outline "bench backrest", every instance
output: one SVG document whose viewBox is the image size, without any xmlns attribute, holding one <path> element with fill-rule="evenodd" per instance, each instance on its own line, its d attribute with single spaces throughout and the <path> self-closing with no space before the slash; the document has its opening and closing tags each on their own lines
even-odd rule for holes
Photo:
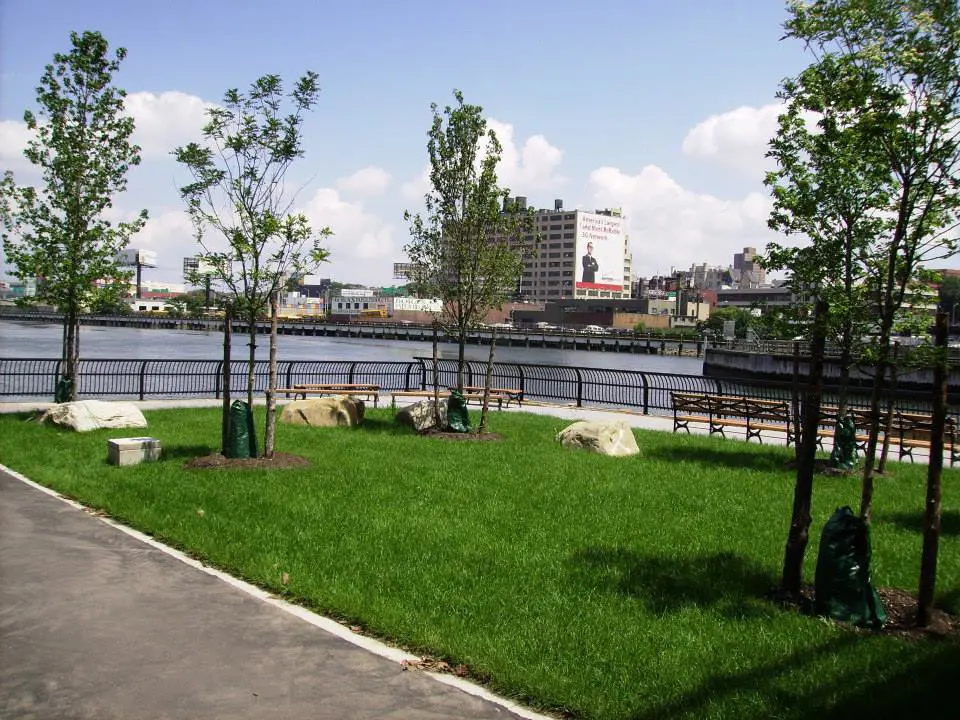
<svg viewBox="0 0 960 720">
<path fill-rule="evenodd" d="M 787 401 L 757 399 L 748 397 L 672 392 L 671 396 L 674 409 L 678 412 L 693 413 L 719 417 L 744 418 L 751 420 L 790 422 L 790 407 Z"/>
</svg>

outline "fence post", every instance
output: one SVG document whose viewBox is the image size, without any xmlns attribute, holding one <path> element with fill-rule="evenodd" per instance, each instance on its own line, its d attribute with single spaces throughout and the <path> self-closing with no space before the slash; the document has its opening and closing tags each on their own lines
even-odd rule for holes
<svg viewBox="0 0 960 720">
<path fill-rule="evenodd" d="M 646 374 L 641 372 L 640 376 L 642 383 L 642 399 L 643 415 L 649 415 L 649 385 Z"/>
<path fill-rule="evenodd" d="M 577 386 L 576 407 L 582 407 L 583 400 L 582 395 L 583 385 L 583 381 L 581 372 L 579 368 L 575 368 L 576 373 L 577 377 Z"/>
<path fill-rule="evenodd" d="M 287 367 L 285 383 L 285 387 L 289 388 L 293 387 L 292 382 L 292 377 L 293 361 L 287 361 Z"/>
<path fill-rule="evenodd" d="M 524 366 L 521 364 L 517 364 L 519 375 L 519 383 L 520 397 L 525 399 L 525 381 Z"/>
<path fill-rule="evenodd" d="M 139 375 L 139 400 L 143 401 L 145 392 L 145 378 L 146 366 L 149 361 L 145 360 L 141 362 L 141 367 Z"/>
<path fill-rule="evenodd" d="M 350 364 L 350 369 L 348 375 L 348 383 L 351 384 L 354 382 L 356 362 Z"/>
</svg>

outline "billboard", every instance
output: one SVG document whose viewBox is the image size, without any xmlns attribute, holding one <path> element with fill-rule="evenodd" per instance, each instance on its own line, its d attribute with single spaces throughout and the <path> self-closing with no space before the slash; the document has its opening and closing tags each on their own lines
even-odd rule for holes
<svg viewBox="0 0 960 720">
<path fill-rule="evenodd" d="M 434 299 L 402 297 L 398 297 L 393 300 L 394 311 L 409 311 L 438 313 L 442 311 L 443 306 L 442 301 L 438 299 Z"/>
<path fill-rule="evenodd" d="M 622 217 L 579 212 L 577 220 L 576 247 L 577 260 L 575 284 L 576 289 L 622 291 L 624 284 L 624 230 Z"/>
<path fill-rule="evenodd" d="M 156 268 L 157 256 L 155 251 L 143 249 L 131 248 L 126 248 L 118 254 L 117 259 L 118 264 L 126 266 L 134 266 L 138 264 L 143 267 Z"/>
</svg>

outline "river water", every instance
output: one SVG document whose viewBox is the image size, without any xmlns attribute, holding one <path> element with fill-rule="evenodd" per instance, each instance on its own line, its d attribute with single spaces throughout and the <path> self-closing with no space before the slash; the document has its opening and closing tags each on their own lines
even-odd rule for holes
<svg viewBox="0 0 960 720">
<path fill-rule="evenodd" d="M 223 357 L 222 333 L 213 332 L 82 326 L 80 336 L 80 359 L 170 359 L 215 360 Z M 496 361 L 506 362 L 633 370 L 694 375 L 702 373 L 702 360 L 698 358 L 625 353 L 537 348 L 497 347 Z M 432 355 L 432 344 L 412 341 L 388 341 L 373 339 L 283 335 L 279 337 L 278 354 L 280 360 L 408 361 L 417 356 L 428 357 Z M 0 358 L 60 358 L 62 330 L 60 325 L 0 320 Z M 234 334 L 232 354 L 235 360 L 245 359 L 247 354 L 247 336 Z M 469 345 L 466 349 L 468 359 L 486 361 L 489 347 Z M 268 359 L 269 337 L 261 334 L 257 339 L 257 358 Z M 457 347 L 452 343 L 440 343 L 441 358 L 456 358 Z"/>
</svg>

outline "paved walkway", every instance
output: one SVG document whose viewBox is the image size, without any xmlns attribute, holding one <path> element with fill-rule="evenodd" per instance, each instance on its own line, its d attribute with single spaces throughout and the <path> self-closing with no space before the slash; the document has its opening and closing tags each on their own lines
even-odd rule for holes
<svg viewBox="0 0 960 720">
<path fill-rule="evenodd" d="M 379 656 L 304 619 L 311 614 L 295 608 L 301 618 L 190 564 L 0 470 L 0 718 L 174 719 L 315 718 L 338 720 L 381 718 L 400 719 L 497 718 L 534 717 L 532 713 L 517 714 L 418 671 L 403 671 L 399 659 L 404 653 L 383 648 L 392 658 Z"/>
</svg>

